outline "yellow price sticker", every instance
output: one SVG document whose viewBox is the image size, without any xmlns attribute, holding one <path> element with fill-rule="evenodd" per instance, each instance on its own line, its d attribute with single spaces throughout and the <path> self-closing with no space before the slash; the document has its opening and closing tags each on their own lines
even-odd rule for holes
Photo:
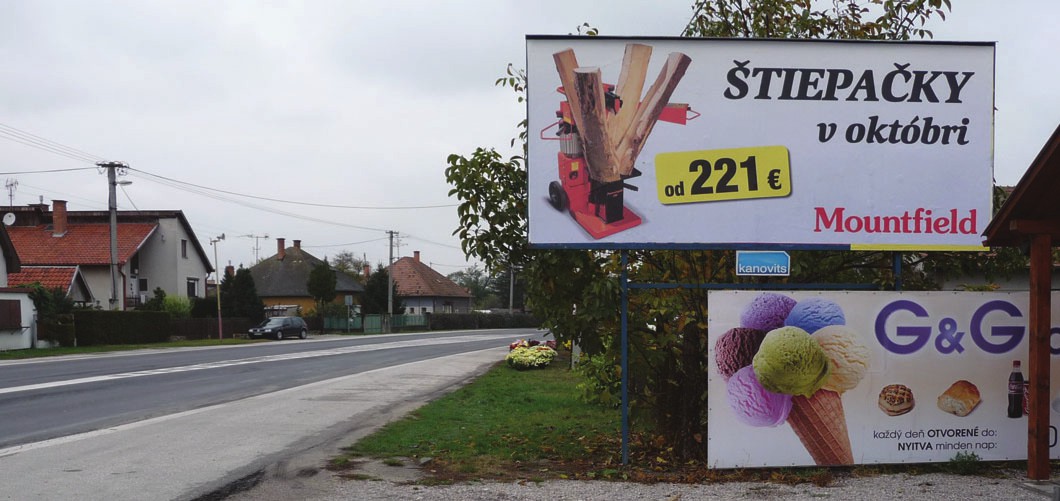
<svg viewBox="0 0 1060 501">
<path fill-rule="evenodd" d="M 662 204 L 673 204 L 748 199 L 785 197 L 791 194 L 791 173 L 789 152 L 785 146 L 761 146 L 755 147 L 661 153 L 656 155 L 655 162 L 658 196 Z"/>
</svg>

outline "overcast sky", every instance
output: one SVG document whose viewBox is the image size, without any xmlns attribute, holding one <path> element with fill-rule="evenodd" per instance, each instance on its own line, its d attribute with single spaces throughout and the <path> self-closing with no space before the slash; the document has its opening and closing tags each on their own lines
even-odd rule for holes
<svg viewBox="0 0 1060 501">
<path fill-rule="evenodd" d="M 509 155 L 509 142 L 525 112 L 510 90 L 492 85 L 510 62 L 523 67 L 526 34 L 569 34 L 586 21 L 608 36 L 678 36 L 691 15 L 690 0 L 644 1 L 404 1 L 386 2 L 48 1 L 0 0 L 0 170 L 5 180 L 16 180 L 15 205 L 65 198 L 72 210 L 106 210 L 107 179 L 93 168 L 91 159 L 124 161 L 134 168 L 118 197 L 120 209 L 183 210 L 212 259 L 211 237 L 227 235 L 217 248 L 221 264 L 252 265 L 255 239 L 241 235 L 270 235 L 260 241 L 260 258 L 276 253 L 275 237 L 302 240 L 303 247 L 321 259 L 347 249 L 377 265 L 388 258 L 387 230 L 400 232 L 399 257 L 420 251 L 423 260 L 445 275 L 468 266 L 453 232 L 458 221 L 443 173 L 449 153 L 470 154 L 477 146 L 493 147 Z M 1060 2 L 957 0 L 947 22 L 932 24 L 936 40 L 996 41 L 995 177 L 1000 184 L 1015 184 L 1060 121 L 1060 99 L 1057 95 Z M 9 139 L 25 131 L 48 140 L 33 147 Z M 155 176 L 231 193 L 222 193 L 173 184 Z M 293 204 L 239 197 L 235 193 L 302 203 Z M 374 208 L 370 209 L 313 207 L 304 203 Z M 79 150 L 56 153 L 54 143 Z M 85 169 L 58 173 L 30 173 L 56 169 Z"/>
</svg>

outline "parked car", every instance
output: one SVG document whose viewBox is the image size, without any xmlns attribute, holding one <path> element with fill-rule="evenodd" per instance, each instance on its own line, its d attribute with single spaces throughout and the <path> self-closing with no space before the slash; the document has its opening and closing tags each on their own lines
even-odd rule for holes
<svg viewBox="0 0 1060 501">
<path fill-rule="evenodd" d="M 269 318 L 256 327 L 249 329 L 249 334 L 250 338 L 257 338 L 261 337 L 279 340 L 287 336 L 297 335 L 301 339 L 306 339 L 308 335 L 308 328 L 306 323 L 301 317 L 291 316 L 278 316 Z"/>
</svg>

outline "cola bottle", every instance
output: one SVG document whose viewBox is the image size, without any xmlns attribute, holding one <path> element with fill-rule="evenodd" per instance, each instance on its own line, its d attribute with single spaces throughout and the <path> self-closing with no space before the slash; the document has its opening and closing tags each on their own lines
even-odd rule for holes
<svg viewBox="0 0 1060 501">
<path fill-rule="evenodd" d="M 1018 418 L 1023 416 L 1023 393 L 1024 379 L 1021 370 L 1021 364 L 1019 360 L 1015 360 L 1013 363 L 1012 373 L 1010 375 L 1008 385 L 1008 411 L 1007 413 L 1009 418 Z"/>
</svg>

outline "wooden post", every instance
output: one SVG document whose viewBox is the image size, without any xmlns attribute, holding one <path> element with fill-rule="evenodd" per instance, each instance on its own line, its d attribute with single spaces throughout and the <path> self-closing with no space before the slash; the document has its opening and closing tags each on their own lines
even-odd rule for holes
<svg viewBox="0 0 1060 501">
<path fill-rule="evenodd" d="M 1049 451 L 1050 431 L 1049 412 L 1050 350 L 1050 314 L 1051 300 L 1050 295 L 1052 267 L 1051 238 L 1049 234 L 1034 234 L 1030 246 L 1029 352 L 1028 478 L 1032 480 L 1048 480 L 1050 476 Z"/>
</svg>

